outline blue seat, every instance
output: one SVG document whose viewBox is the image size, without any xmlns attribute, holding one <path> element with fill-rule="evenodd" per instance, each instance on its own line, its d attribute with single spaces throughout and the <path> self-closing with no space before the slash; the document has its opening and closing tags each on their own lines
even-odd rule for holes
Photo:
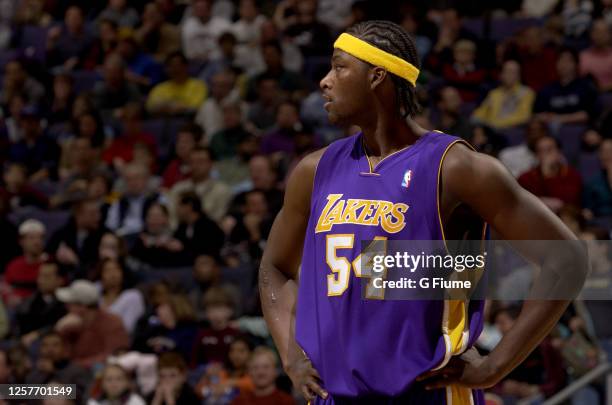
<svg viewBox="0 0 612 405">
<path fill-rule="evenodd" d="M 578 169 L 584 182 L 588 182 L 592 178 L 601 170 L 601 166 L 597 153 L 581 153 L 579 156 L 579 160 Z"/>
<path fill-rule="evenodd" d="M 46 47 L 47 29 L 40 27 L 31 25 L 27 25 L 21 28 L 20 33 L 19 43 L 18 47 L 22 49 L 24 54 L 28 57 L 40 61 L 44 61 L 46 54 Z"/>
<path fill-rule="evenodd" d="M 561 143 L 563 152 L 568 161 L 573 164 L 577 164 L 580 153 L 582 136 L 588 128 L 587 126 L 579 124 L 567 124 L 560 127 L 556 137 Z"/>
<path fill-rule="evenodd" d="M 46 228 L 46 241 L 48 242 L 49 238 L 57 231 L 66 225 L 71 215 L 70 211 L 48 211 L 33 207 L 23 207 L 12 212 L 9 216 L 9 220 L 17 226 L 18 226 L 26 220 L 29 219 L 34 219 L 38 220 L 44 224 Z"/>
<path fill-rule="evenodd" d="M 520 144 L 524 141 L 525 133 L 525 126 L 518 126 L 504 129 L 498 131 L 501 136 L 506 140 L 508 146 L 515 146 Z"/>
<path fill-rule="evenodd" d="M 95 71 L 83 70 L 72 71 L 71 75 L 73 80 L 73 84 L 75 93 L 79 93 L 91 91 L 94 87 L 97 81 L 101 80 L 99 73 Z"/>
<path fill-rule="evenodd" d="M 484 34 L 484 27 L 485 23 L 483 18 L 467 18 L 463 20 L 463 28 L 473 34 L 479 38 L 483 38 Z"/>
<path fill-rule="evenodd" d="M 490 39 L 496 42 L 499 42 L 514 35 L 520 30 L 533 26 L 542 26 L 542 20 L 534 18 L 526 18 L 522 19 L 510 18 L 505 18 L 503 19 L 495 19 L 491 21 Z"/>
<path fill-rule="evenodd" d="M 185 123 L 185 119 L 171 118 L 154 118 L 156 119 L 145 120 L 142 125 L 143 131 L 151 134 L 156 140 L 159 156 L 161 160 L 164 160 L 172 154 L 174 144 L 176 139 L 176 135 L 180 128 Z"/>
</svg>

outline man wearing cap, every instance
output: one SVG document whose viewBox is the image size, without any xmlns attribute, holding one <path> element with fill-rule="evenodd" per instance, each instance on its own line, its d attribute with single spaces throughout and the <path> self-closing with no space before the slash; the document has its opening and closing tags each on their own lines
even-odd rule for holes
<svg viewBox="0 0 612 405">
<path fill-rule="evenodd" d="M 98 308 L 101 293 L 94 283 L 86 280 L 75 280 L 70 286 L 58 289 L 56 295 L 59 300 L 65 303 L 68 309 L 68 314 L 57 322 L 55 329 L 65 340 L 70 350 L 70 358 L 78 364 L 85 367 L 90 367 L 98 363 L 103 363 L 107 357 L 120 349 L 125 349 L 129 347 L 129 337 L 123 326 L 121 319 L 115 315 Z"/>
<path fill-rule="evenodd" d="M 36 289 L 36 282 L 41 264 L 47 260 L 47 255 L 44 251 L 45 226 L 40 221 L 33 219 L 28 219 L 20 225 L 18 231 L 23 255 L 14 259 L 8 264 L 4 277 L 4 282 L 12 289 L 4 298 L 5 302 L 9 308 L 13 307 L 24 299 L 30 296 Z"/>
</svg>

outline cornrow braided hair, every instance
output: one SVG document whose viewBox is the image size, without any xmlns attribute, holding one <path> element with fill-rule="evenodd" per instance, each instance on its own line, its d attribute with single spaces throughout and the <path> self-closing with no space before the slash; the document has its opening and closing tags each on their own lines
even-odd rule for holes
<svg viewBox="0 0 612 405">
<path fill-rule="evenodd" d="M 372 20 L 359 23 L 349 28 L 346 32 L 363 40 L 380 49 L 403 59 L 420 69 L 420 63 L 414 41 L 411 37 L 402 27 L 395 23 L 389 21 L 379 20 Z M 389 72 L 395 86 L 398 103 L 399 113 L 405 118 L 409 116 L 412 117 L 420 112 L 420 106 L 417 99 L 415 88 L 406 80 Z"/>
</svg>

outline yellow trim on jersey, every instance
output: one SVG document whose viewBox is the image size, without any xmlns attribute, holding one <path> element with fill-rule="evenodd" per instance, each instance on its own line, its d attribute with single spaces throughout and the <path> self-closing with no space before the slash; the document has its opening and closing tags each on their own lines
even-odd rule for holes
<svg viewBox="0 0 612 405">
<path fill-rule="evenodd" d="M 446 405 L 474 405 L 473 393 L 471 389 L 461 386 L 456 385 L 446 386 L 446 396 L 447 398 Z"/>
<path fill-rule="evenodd" d="M 445 300 L 442 327 L 442 332 L 446 347 L 446 352 L 442 363 L 433 369 L 439 369 L 445 366 L 453 355 L 457 355 L 466 350 L 469 339 L 468 304 L 467 300 Z M 451 147 L 457 143 L 463 143 L 471 149 L 475 150 L 470 144 L 462 140 L 455 140 L 447 146 L 440 160 L 438 170 L 436 190 L 436 199 L 438 218 L 443 242 L 448 253 L 448 251 L 440 207 L 440 185 L 442 165 L 447 154 Z M 482 236 L 484 237 L 486 229 L 485 223 Z M 466 403 L 460 401 L 459 404 Z M 435 131 L 442 133 L 441 131 Z"/>
<path fill-rule="evenodd" d="M 352 35 L 343 32 L 334 43 L 334 47 L 342 50 L 357 58 L 376 66 L 383 67 L 392 73 L 406 80 L 415 86 L 419 73 L 419 69 L 407 61 L 399 57 L 382 50 Z"/>
</svg>

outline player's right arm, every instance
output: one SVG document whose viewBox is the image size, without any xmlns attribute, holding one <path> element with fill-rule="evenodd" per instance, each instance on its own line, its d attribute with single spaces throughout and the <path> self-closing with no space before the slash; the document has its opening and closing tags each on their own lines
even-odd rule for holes
<svg viewBox="0 0 612 405">
<path fill-rule="evenodd" d="M 305 235 L 310 214 L 310 205 L 316 167 L 324 150 L 323 149 L 306 156 L 294 169 L 287 183 L 283 206 L 273 223 L 263 255 L 259 272 L 259 285 L 263 314 L 280 356 L 283 367 L 298 390 L 310 401 L 317 395 L 325 398 L 328 394 L 320 387 L 318 374 L 295 340 L 295 309 L 297 294 L 297 285 Z"/>
</svg>

